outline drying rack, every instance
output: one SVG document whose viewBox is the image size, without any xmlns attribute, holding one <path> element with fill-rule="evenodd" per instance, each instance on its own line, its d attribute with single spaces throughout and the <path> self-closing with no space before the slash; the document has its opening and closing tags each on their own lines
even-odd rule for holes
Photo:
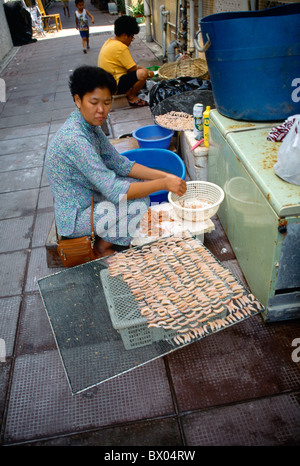
<svg viewBox="0 0 300 466">
<path fill-rule="evenodd" d="M 187 233 L 185 237 L 175 237 L 163 238 L 143 246 L 119 253 L 110 258 L 108 268 L 100 272 L 101 279 L 113 327 L 120 333 L 126 350 L 150 344 L 162 340 L 168 341 L 172 346 L 178 346 L 206 336 L 262 311 L 264 307 L 239 280 L 211 254 L 209 250 L 193 235 Z M 151 319 L 141 312 L 148 308 Z M 171 278 L 177 283 L 177 288 L 172 288 Z M 166 318 L 160 318 L 161 314 L 165 314 Z"/>
</svg>

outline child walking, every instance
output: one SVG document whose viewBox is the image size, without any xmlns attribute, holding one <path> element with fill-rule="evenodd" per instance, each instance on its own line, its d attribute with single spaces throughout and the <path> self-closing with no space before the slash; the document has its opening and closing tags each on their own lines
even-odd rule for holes
<svg viewBox="0 0 300 466">
<path fill-rule="evenodd" d="M 84 0 L 75 0 L 75 4 L 77 8 L 75 12 L 75 17 L 76 27 L 79 31 L 82 39 L 83 48 L 83 52 L 87 54 L 87 49 L 89 49 L 89 30 L 88 17 L 90 17 L 93 24 L 94 24 L 94 18 L 84 7 Z"/>
</svg>

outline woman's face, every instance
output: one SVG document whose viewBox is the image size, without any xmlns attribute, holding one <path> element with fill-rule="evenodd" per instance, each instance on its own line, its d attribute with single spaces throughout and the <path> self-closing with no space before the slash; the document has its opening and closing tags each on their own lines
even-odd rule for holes
<svg viewBox="0 0 300 466">
<path fill-rule="evenodd" d="M 74 96 L 75 102 L 81 113 L 83 117 L 89 124 L 94 126 L 98 126 L 103 124 L 110 110 L 112 102 L 112 97 L 110 92 L 108 88 L 97 88 L 90 92 L 85 94 L 82 99 L 77 94 Z"/>
</svg>

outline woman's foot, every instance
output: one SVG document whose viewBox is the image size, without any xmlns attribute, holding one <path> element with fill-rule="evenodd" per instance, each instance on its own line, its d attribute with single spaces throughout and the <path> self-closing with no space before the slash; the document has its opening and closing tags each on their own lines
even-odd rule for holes
<svg viewBox="0 0 300 466">
<path fill-rule="evenodd" d="M 95 243 L 95 255 L 99 258 L 105 257 L 111 255 L 115 253 L 115 252 L 112 246 L 113 246 L 113 244 L 106 241 L 101 238 L 98 238 Z"/>
</svg>

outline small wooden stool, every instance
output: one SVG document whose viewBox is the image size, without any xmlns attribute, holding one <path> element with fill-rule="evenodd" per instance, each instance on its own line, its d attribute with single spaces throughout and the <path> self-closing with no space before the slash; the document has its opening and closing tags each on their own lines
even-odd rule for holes
<svg viewBox="0 0 300 466">
<path fill-rule="evenodd" d="M 62 261 L 61 260 L 57 251 L 57 243 L 55 225 L 55 220 L 53 220 L 51 227 L 49 231 L 45 246 L 46 248 L 46 254 L 47 264 L 48 268 L 52 268 L 63 267 Z"/>
</svg>

